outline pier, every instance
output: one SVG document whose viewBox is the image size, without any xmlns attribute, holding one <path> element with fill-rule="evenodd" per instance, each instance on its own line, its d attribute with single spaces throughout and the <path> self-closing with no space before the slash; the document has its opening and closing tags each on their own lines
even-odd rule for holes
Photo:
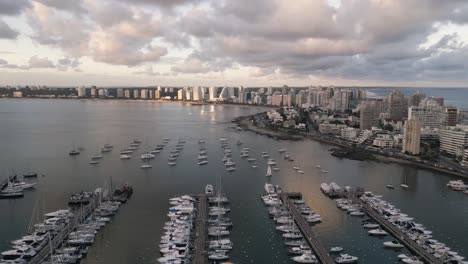
<svg viewBox="0 0 468 264">
<path fill-rule="evenodd" d="M 336 264 L 332 258 L 328 253 L 328 252 L 319 241 L 317 235 L 306 221 L 293 202 L 291 201 L 289 193 L 283 193 L 280 197 L 284 204 L 286 204 L 292 214 L 293 218 L 308 244 L 315 254 L 319 262 L 323 264 Z M 297 197 L 298 193 L 293 193 L 294 197 Z"/>
<path fill-rule="evenodd" d="M 0 190 L 1 190 L 7 186 L 9 182 L 15 180 L 17 177 L 17 175 L 14 175 L 10 176 L 5 179 L 3 179 L 0 183 Z"/>
<path fill-rule="evenodd" d="M 196 224 L 196 236 L 194 245 L 194 262 L 192 263 L 198 264 L 202 264 L 207 263 L 207 256 L 205 255 L 206 251 L 205 249 L 206 247 L 207 230 L 206 228 L 208 204 L 207 197 L 205 194 L 200 194 L 198 197 L 197 213 Z"/>
<path fill-rule="evenodd" d="M 357 198 L 353 198 L 353 202 L 361 205 L 364 212 L 390 234 L 396 239 L 400 241 L 404 245 L 414 254 L 421 260 L 426 263 L 433 264 L 442 264 L 442 261 L 431 254 L 427 252 L 427 251 L 414 241 L 410 239 L 407 235 L 400 230 L 389 222 L 374 209 L 361 200 Z"/>
<path fill-rule="evenodd" d="M 85 220 L 94 210 L 98 204 L 98 199 L 93 199 L 87 206 L 83 208 L 82 212 L 78 214 L 78 215 L 71 219 L 70 223 L 58 234 L 54 236 L 48 246 L 43 247 L 28 263 L 31 264 L 38 264 L 44 262 L 56 249 L 60 247 L 63 242 L 65 241 L 69 234 L 75 230 L 77 226 Z"/>
</svg>

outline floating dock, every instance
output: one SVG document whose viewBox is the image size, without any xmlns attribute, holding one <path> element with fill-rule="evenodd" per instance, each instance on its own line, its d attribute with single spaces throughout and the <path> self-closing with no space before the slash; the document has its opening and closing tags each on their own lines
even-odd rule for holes
<svg viewBox="0 0 468 264">
<path fill-rule="evenodd" d="M 70 222 L 59 234 L 55 235 L 49 245 L 44 247 L 30 260 L 29 260 L 28 264 L 39 264 L 45 261 L 51 254 L 53 252 L 62 245 L 70 233 L 74 231 L 78 225 L 84 221 L 95 209 L 97 207 L 98 203 L 97 199 L 93 199 L 78 215 L 73 218 Z"/>
<path fill-rule="evenodd" d="M 329 255 L 327 250 L 323 247 L 319 241 L 316 233 L 312 229 L 310 225 L 306 222 L 304 218 L 290 198 L 291 197 L 289 193 L 284 193 L 280 196 L 283 203 L 287 205 L 293 217 L 293 218 L 308 244 L 315 254 L 318 261 L 323 264 L 336 264 L 330 255 Z M 298 198 L 300 194 L 296 193 L 291 193 L 291 195 Z"/>
<path fill-rule="evenodd" d="M 357 198 L 353 198 L 353 202 L 362 206 L 363 211 L 371 218 L 396 239 L 400 241 L 404 245 L 413 253 L 418 257 L 425 263 L 436 264 L 442 264 L 443 262 L 428 252 L 418 244 L 412 240 L 404 233 L 389 222 L 374 209 L 361 200 Z"/>
<path fill-rule="evenodd" d="M 207 222 L 208 213 L 207 215 L 208 207 L 208 203 L 206 194 L 199 194 L 198 197 L 197 213 L 196 224 L 196 236 L 194 246 L 194 259 L 193 264 L 202 264 L 207 263 L 206 247 L 207 229 L 206 230 Z"/>
</svg>

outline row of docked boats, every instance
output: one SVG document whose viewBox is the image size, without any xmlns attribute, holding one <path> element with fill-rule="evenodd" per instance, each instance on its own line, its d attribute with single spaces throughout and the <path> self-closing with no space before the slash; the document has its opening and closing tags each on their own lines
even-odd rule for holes
<svg viewBox="0 0 468 264">
<path fill-rule="evenodd" d="M 123 160 L 131 159 L 131 155 L 134 151 L 138 149 L 138 148 L 142 142 L 142 140 L 136 139 L 134 139 L 129 145 L 128 147 L 121 150 L 120 153 L 120 159 Z"/>
<path fill-rule="evenodd" d="M 205 194 L 207 195 L 209 208 L 208 213 L 207 227 L 208 231 L 208 259 L 212 262 L 216 263 L 228 261 L 230 257 L 229 254 L 233 247 L 233 244 L 230 239 L 230 233 L 233 225 L 229 217 L 230 208 L 227 196 L 223 195 L 221 191 L 221 182 L 219 179 L 219 183 L 215 192 L 212 185 L 207 185 L 205 189 Z"/>
<path fill-rule="evenodd" d="M 90 160 L 89 164 L 99 164 L 100 162 L 103 158 L 103 153 L 108 153 L 112 151 L 113 147 L 113 145 L 105 143 L 107 144 L 102 145 L 104 146 L 100 149 L 100 152 L 95 154 L 91 156 L 91 160 Z"/>
<path fill-rule="evenodd" d="M 452 180 L 447 183 L 447 187 L 448 187 L 453 190 L 458 191 L 464 192 L 463 193 L 468 195 L 468 184 L 466 184 L 461 180 Z"/>
<path fill-rule="evenodd" d="M 120 202 L 102 198 L 102 190 L 98 188 L 92 196 L 95 197 L 91 204 L 74 213 L 71 209 L 64 209 L 45 214 L 43 216 L 43 221 L 34 225 L 33 231 L 19 239 L 12 241 L 12 249 L 6 251 L 1 253 L 0 264 L 23 264 L 31 262 L 38 263 L 44 263 L 68 264 L 79 263 L 81 259 L 85 257 L 89 248 L 94 242 L 96 234 L 110 221 L 112 216 L 116 214 L 121 203 Z"/>
<path fill-rule="evenodd" d="M 205 142 L 204 140 L 200 140 L 198 141 L 199 147 L 199 153 L 197 159 L 197 164 L 201 166 L 204 165 L 208 164 L 208 158 L 205 146 Z"/>
<path fill-rule="evenodd" d="M 321 183 L 320 188 L 323 193 L 328 196 L 332 198 L 339 197 L 343 196 L 345 189 L 341 188 L 339 185 L 334 182 L 330 182 L 332 183 Z"/>
<path fill-rule="evenodd" d="M 192 255 L 191 249 L 193 248 L 193 243 L 195 236 L 195 226 L 196 210 L 195 205 L 196 199 L 188 195 L 182 195 L 184 196 L 174 197 L 169 200 L 170 207 L 167 215 L 169 219 L 164 225 L 164 232 L 161 238 L 159 246 L 161 257 L 157 259 L 159 263 L 176 263 L 180 264 L 185 263 L 190 263 Z"/>
<path fill-rule="evenodd" d="M 229 146 L 226 138 L 220 138 L 220 147 L 223 149 L 224 155 L 222 160 L 224 163 L 226 171 L 230 172 L 234 172 L 236 169 L 236 165 L 234 161 L 233 162 L 231 158 L 232 156 L 232 150 Z"/>
<path fill-rule="evenodd" d="M 371 192 L 366 192 L 359 198 L 365 203 L 372 208 L 390 223 L 419 245 L 421 249 L 439 259 L 442 263 L 465 264 L 468 262 L 464 261 L 464 257 L 452 250 L 448 246 L 432 237 L 432 232 L 419 223 L 415 222 L 413 218 L 403 213 L 391 203 L 384 201 L 380 195 L 376 195 Z M 403 263 L 422 264 L 423 262 L 415 256 L 401 254 L 399 257 Z M 399 246 L 395 243 L 397 247 Z"/>
<path fill-rule="evenodd" d="M 174 148 L 170 150 L 170 155 L 168 161 L 168 166 L 175 166 L 177 165 L 177 161 L 180 154 L 184 148 L 184 144 L 187 142 L 183 139 L 179 139 Z M 164 144 L 166 144 L 168 143 L 170 139 L 168 138 L 166 138 L 164 142 Z"/>
</svg>

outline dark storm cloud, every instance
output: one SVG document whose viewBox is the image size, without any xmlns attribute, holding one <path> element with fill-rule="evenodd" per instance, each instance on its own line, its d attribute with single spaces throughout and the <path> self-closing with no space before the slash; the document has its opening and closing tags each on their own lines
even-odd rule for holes
<svg viewBox="0 0 468 264">
<path fill-rule="evenodd" d="M 0 0 L 0 15 L 16 15 L 20 13 L 25 7 L 29 6 L 29 0 Z"/>
<path fill-rule="evenodd" d="M 16 39 L 19 34 L 19 33 L 12 29 L 8 24 L 1 20 L 0 21 L 0 39 Z"/>
</svg>

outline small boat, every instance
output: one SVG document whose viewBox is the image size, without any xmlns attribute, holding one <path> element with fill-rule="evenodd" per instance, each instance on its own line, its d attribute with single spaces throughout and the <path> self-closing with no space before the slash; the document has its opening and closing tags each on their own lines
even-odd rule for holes
<svg viewBox="0 0 468 264">
<path fill-rule="evenodd" d="M 138 139 L 134 139 L 132 143 L 137 144 L 139 144 L 143 142 L 143 141 Z"/>
<path fill-rule="evenodd" d="M 176 164 L 176 162 L 168 162 L 168 165 L 171 166 L 175 166 Z"/>
<path fill-rule="evenodd" d="M 213 195 L 213 191 L 214 189 L 212 185 L 211 184 L 207 184 L 209 185 L 206 185 L 205 190 L 205 194 L 208 195 Z"/>
<path fill-rule="evenodd" d="M 120 159 L 129 159 L 132 157 L 129 155 L 122 154 L 121 156 L 120 154 Z"/>
<path fill-rule="evenodd" d="M 154 155 L 149 153 L 145 153 L 141 155 L 140 158 L 144 160 L 153 159 L 157 156 Z"/>
<path fill-rule="evenodd" d="M 358 258 L 354 256 L 352 256 L 348 254 L 340 254 L 340 256 L 335 259 L 335 262 L 338 263 L 352 263 L 357 262 Z"/>
<path fill-rule="evenodd" d="M 425 262 L 420 261 L 418 258 L 413 256 L 413 257 L 401 259 L 401 260 L 403 263 L 412 264 L 422 264 Z"/>
<path fill-rule="evenodd" d="M 303 174 L 304 174 L 304 171 L 300 170 L 297 170 L 298 173 Z"/>
<path fill-rule="evenodd" d="M 120 151 L 121 156 L 123 154 L 131 154 L 134 152 L 131 150 L 128 149 Z"/>
<path fill-rule="evenodd" d="M 255 164 L 250 167 L 254 168 L 258 168 L 258 165 L 255 165 Z"/>
<path fill-rule="evenodd" d="M 92 156 L 91 159 L 94 160 L 98 160 L 103 158 L 104 157 L 100 154 L 96 154 Z"/>
<path fill-rule="evenodd" d="M 405 189 L 409 188 L 410 187 L 406 184 L 400 184 L 401 187 Z"/>
<path fill-rule="evenodd" d="M 126 149 L 130 150 L 137 150 L 137 147 L 133 146 L 131 146 Z"/>
<path fill-rule="evenodd" d="M 286 152 L 286 149 L 285 148 L 281 148 L 277 150 L 278 152 L 282 153 Z"/>
<path fill-rule="evenodd" d="M 281 169 L 277 167 L 274 167 L 273 170 L 275 171 L 279 171 Z"/>
<path fill-rule="evenodd" d="M 383 244 L 385 247 L 394 248 L 402 248 L 405 246 L 403 245 L 396 240 L 391 240 L 393 241 L 389 241 L 383 242 Z"/>
<path fill-rule="evenodd" d="M 386 187 L 390 189 L 394 189 L 394 186 L 390 184 L 387 184 Z"/>
<path fill-rule="evenodd" d="M 379 228 L 375 228 L 377 229 L 372 229 L 368 231 L 369 236 L 370 235 L 377 236 L 385 236 L 389 234 L 385 231 Z"/>
<path fill-rule="evenodd" d="M 321 166 L 320 165 L 316 165 L 317 168 L 321 168 Z"/>
<path fill-rule="evenodd" d="M 330 250 L 330 252 L 335 253 L 340 252 L 344 249 L 341 247 L 332 247 Z"/>
<path fill-rule="evenodd" d="M 362 226 L 367 229 L 372 229 L 379 228 L 379 225 L 374 223 L 367 223 Z"/>
<path fill-rule="evenodd" d="M 18 182 L 13 182 L 12 185 L 14 187 L 21 187 L 24 191 L 24 189 L 28 189 L 35 188 L 35 185 L 38 183 L 34 183 Z"/>
<path fill-rule="evenodd" d="M 71 150 L 69 153 L 70 157 L 71 156 L 79 155 L 80 153 L 80 151 L 76 150 Z"/>
<path fill-rule="evenodd" d="M 142 169 L 147 169 L 152 168 L 152 165 L 150 164 L 144 164 L 139 167 Z"/>
<path fill-rule="evenodd" d="M 225 169 L 228 171 L 235 171 L 236 170 L 235 167 L 232 166 Z"/>
<path fill-rule="evenodd" d="M 198 162 L 198 165 L 204 165 L 209 163 L 205 160 L 201 160 L 203 161 Z"/>
<path fill-rule="evenodd" d="M 24 173 L 23 176 L 25 178 L 30 178 L 37 177 L 37 173 L 33 172 L 26 172 L 28 173 Z"/>
<path fill-rule="evenodd" d="M 357 210 L 359 211 L 354 211 L 350 213 L 350 215 L 355 216 L 363 216 L 366 214 L 364 212 Z"/>
<path fill-rule="evenodd" d="M 248 158 L 248 161 L 251 162 L 258 160 L 255 158 Z"/>
<path fill-rule="evenodd" d="M 271 177 L 272 175 L 272 173 L 270 165 L 268 165 L 267 174 L 266 172 L 266 177 Z"/>
<path fill-rule="evenodd" d="M 318 263 L 317 259 L 310 251 L 305 253 L 300 256 L 293 257 L 292 260 L 297 263 Z"/>
<path fill-rule="evenodd" d="M 324 173 L 328 173 L 328 171 L 326 170 L 320 170 Z"/>
<path fill-rule="evenodd" d="M 99 163 L 101 161 L 97 160 L 93 160 L 88 163 L 94 165 Z"/>
<path fill-rule="evenodd" d="M 300 170 L 300 167 L 296 166 L 293 166 L 293 169 L 296 170 Z"/>
</svg>

